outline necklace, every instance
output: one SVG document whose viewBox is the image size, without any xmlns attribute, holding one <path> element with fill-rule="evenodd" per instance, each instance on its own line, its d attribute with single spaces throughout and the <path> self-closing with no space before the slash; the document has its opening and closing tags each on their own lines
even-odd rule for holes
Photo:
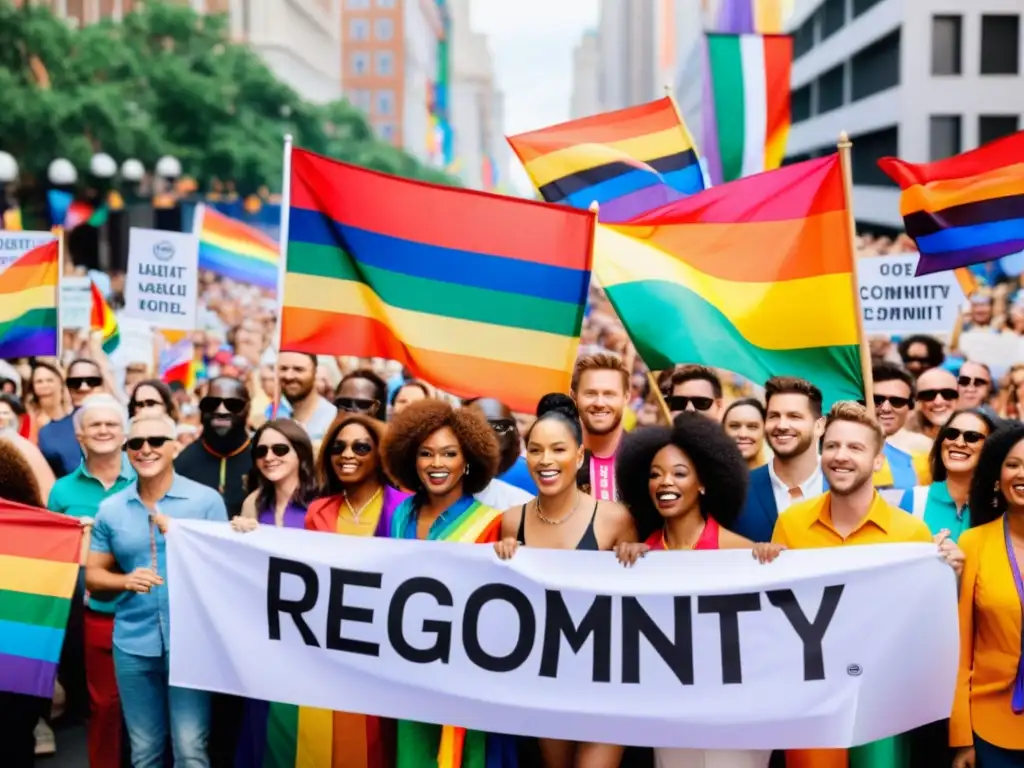
<svg viewBox="0 0 1024 768">
<path fill-rule="evenodd" d="M 353 508 L 346 493 L 343 497 L 345 504 L 349 511 L 356 525 L 360 525 L 360 516 L 378 497 L 382 492 L 382 488 L 378 486 L 378 488 L 366 503 L 361 506 L 358 511 Z"/>
<path fill-rule="evenodd" d="M 577 488 L 575 502 L 572 509 L 568 514 L 561 518 L 556 520 L 549 518 L 543 513 L 539 495 L 535 500 L 536 509 L 538 518 L 543 522 L 549 525 L 561 525 L 570 519 L 575 513 L 579 507 L 580 494 Z"/>
<path fill-rule="evenodd" d="M 707 524 L 705 523 L 701 528 L 693 544 L 676 547 L 671 546 L 668 537 L 668 531 L 663 529 L 662 540 L 666 550 L 694 550 L 702 535 Z"/>
<path fill-rule="evenodd" d="M 214 450 L 204 441 L 200 441 L 204 449 L 213 456 L 220 459 L 218 489 L 218 493 L 223 496 L 226 488 L 226 482 L 227 460 L 241 453 L 249 447 L 252 438 L 247 437 L 244 443 L 236 449 L 227 453 L 222 454 Z"/>
</svg>

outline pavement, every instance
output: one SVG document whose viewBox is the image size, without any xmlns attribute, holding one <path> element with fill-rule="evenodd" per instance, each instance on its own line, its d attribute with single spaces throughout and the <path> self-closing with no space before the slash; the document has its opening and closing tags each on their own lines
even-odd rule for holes
<svg viewBox="0 0 1024 768">
<path fill-rule="evenodd" d="M 54 755 L 37 758 L 36 762 L 37 768 L 88 768 L 87 738 L 85 724 L 77 724 L 66 726 L 56 725 L 55 734 L 57 751 Z"/>
</svg>

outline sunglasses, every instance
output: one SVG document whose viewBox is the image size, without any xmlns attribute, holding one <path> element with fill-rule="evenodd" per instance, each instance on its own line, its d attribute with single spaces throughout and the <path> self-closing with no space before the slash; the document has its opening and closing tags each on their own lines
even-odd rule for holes
<svg viewBox="0 0 1024 768">
<path fill-rule="evenodd" d="M 957 400 L 959 396 L 959 392 L 956 389 L 945 388 L 941 389 L 934 389 L 922 390 L 918 392 L 917 397 L 918 401 L 931 402 L 940 396 L 945 400 L 951 402 Z"/>
<path fill-rule="evenodd" d="M 88 376 L 86 377 L 71 377 L 67 379 L 67 385 L 71 390 L 90 389 L 94 389 L 100 387 L 103 382 L 102 377 L 98 376 Z"/>
<path fill-rule="evenodd" d="M 904 358 L 906 364 L 916 363 L 923 365 L 927 365 L 931 362 L 930 358 L 926 357 L 906 356 L 908 357 Z"/>
<path fill-rule="evenodd" d="M 488 422 L 492 429 L 497 435 L 502 436 L 510 434 L 510 433 L 517 428 L 515 422 L 511 420 L 492 420 Z"/>
<path fill-rule="evenodd" d="M 373 452 L 373 445 L 365 441 L 353 441 L 351 444 L 352 452 L 358 456 L 366 456 Z M 342 440 L 337 440 L 330 447 L 330 454 L 333 456 L 340 456 L 347 450 L 350 444 L 346 441 Z"/>
<path fill-rule="evenodd" d="M 975 444 L 984 441 L 986 436 L 979 432 L 971 430 L 962 430 L 951 427 L 945 427 L 941 432 L 941 439 L 954 442 L 959 438 L 963 437 L 964 442 L 968 444 Z"/>
<path fill-rule="evenodd" d="M 992 383 L 988 380 L 983 378 L 974 378 L 967 376 L 960 376 L 958 379 L 958 386 L 965 387 L 973 386 L 979 388 L 988 386 Z"/>
<path fill-rule="evenodd" d="M 876 395 L 873 395 L 873 401 L 876 408 L 879 408 L 887 402 L 895 409 L 905 408 L 912 404 L 914 398 L 895 396 Z"/>
<path fill-rule="evenodd" d="M 236 398 L 232 397 L 226 398 L 208 396 L 201 399 L 199 403 L 199 408 L 202 413 L 209 414 L 215 413 L 219 409 L 221 405 L 231 414 L 240 414 L 248 404 L 248 401 L 242 398 Z"/>
<path fill-rule="evenodd" d="M 155 449 L 161 448 L 175 438 L 164 436 L 152 436 L 150 437 L 136 437 L 128 439 L 125 443 L 126 450 L 137 451 L 142 450 L 144 446 L 148 445 Z"/>
<path fill-rule="evenodd" d="M 264 459 L 272 452 L 274 456 L 280 457 L 284 457 L 290 452 L 291 448 L 288 444 L 277 443 L 270 445 L 257 445 L 253 450 L 253 457 L 258 460 Z"/>
<path fill-rule="evenodd" d="M 709 397 L 699 396 L 684 396 L 672 395 L 665 398 L 666 402 L 671 412 L 686 411 L 691 403 L 695 411 L 704 412 L 710 410 L 714 404 L 714 399 Z"/>
<path fill-rule="evenodd" d="M 163 406 L 163 402 L 159 400 L 147 399 L 145 400 L 141 400 L 133 401 L 132 404 L 133 409 L 152 408 Z"/>
<path fill-rule="evenodd" d="M 378 400 L 368 399 L 343 397 L 339 397 L 334 402 L 335 407 L 344 412 L 357 413 L 371 413 L 376 411 L 379 406 Z"/>
</svg>

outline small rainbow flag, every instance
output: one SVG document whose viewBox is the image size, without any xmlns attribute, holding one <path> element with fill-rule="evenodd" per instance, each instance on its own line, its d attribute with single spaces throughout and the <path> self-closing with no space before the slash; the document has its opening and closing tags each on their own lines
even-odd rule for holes
<svg viewBox="0 0 1024 768">
<path fill-rule="evenodd" d="M 916 275 L 923 275 L 995 260 L 1024 250 L 1024 132 L 1019 132 L 963 154 L 931 163 L 915 164 L 891 157 L 878 160 L 880 168 L 901 186 L 900 209 L 907 233 L 916 242 L 920 255 Z"/>
<path fill-rule="evenodd" d="M 60 266 L 60 242 L 55 240 L 26 252 L 0 273 L 0 359 L 34 356 L 52 356 L 58 353 L 58 320 L 57 297 Z"/>
<path fill-rule="evenodd" d="M 606 222 L 622 222 L 705 189 L 693 139 L 668 97 L 650 103 L 575 120 L 506 138 L 545 201 L 586 209 L 595 201 L 600 205 L 600 220 Z"/>
<path fill-rule="evenodd" d="M 160 351 L 158 361 L 158 376 L 165 383 L 179 382 L 190 393 L 196 385 L 196 365 L 194 360 L 195 350 L 191 338 L 183 338 Z"/>
<path fill-rule="evenodd" d="M 120 340 L 119 325 L 115 315 L 102 293 L 94 282 L 90 282 L 92 302 L 91 315 L 91 331 L 102 331 L 102 348 L 105 354 L 110 354 L 118 347 Z"/>
<path fill-rule="evenodd" d="M 196 209 L 194 230 L 199 239 L 199 269 L 212 272 L 224 278 L 276 292 L 278 284 L 279 256 L 279 245 L 258 230 L 204 205 L 199 205 Z"/>
<path fill-rule="evenodd" d="M 54 684 L 72 598 L 78 577 L 83 530 L 77 519 L 0 499 L 0 691 L 24 694 L 49 699 L 53 696 Z"/>
</svg>

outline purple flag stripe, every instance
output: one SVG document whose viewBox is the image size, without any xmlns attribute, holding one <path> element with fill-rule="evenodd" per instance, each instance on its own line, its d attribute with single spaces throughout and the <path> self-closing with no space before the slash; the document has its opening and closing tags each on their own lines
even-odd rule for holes
<svg viewBox="0 0 1024 768">
<path fill-rule="evenodd" d="M 53 695 L 57 667 L 55 663 L 0 653 L 0 691 L 24 694 L 50 699 Z"/>
<path fill-rule="evenodd" d="M 934 254 L 921 253 L 915 276 L 925 275 L 991 261 L 1024 251 L 1024 239 L 1016 239 L 998 243 L 994 243 L 976 246 L 971 248 Z"/>
</svg>

